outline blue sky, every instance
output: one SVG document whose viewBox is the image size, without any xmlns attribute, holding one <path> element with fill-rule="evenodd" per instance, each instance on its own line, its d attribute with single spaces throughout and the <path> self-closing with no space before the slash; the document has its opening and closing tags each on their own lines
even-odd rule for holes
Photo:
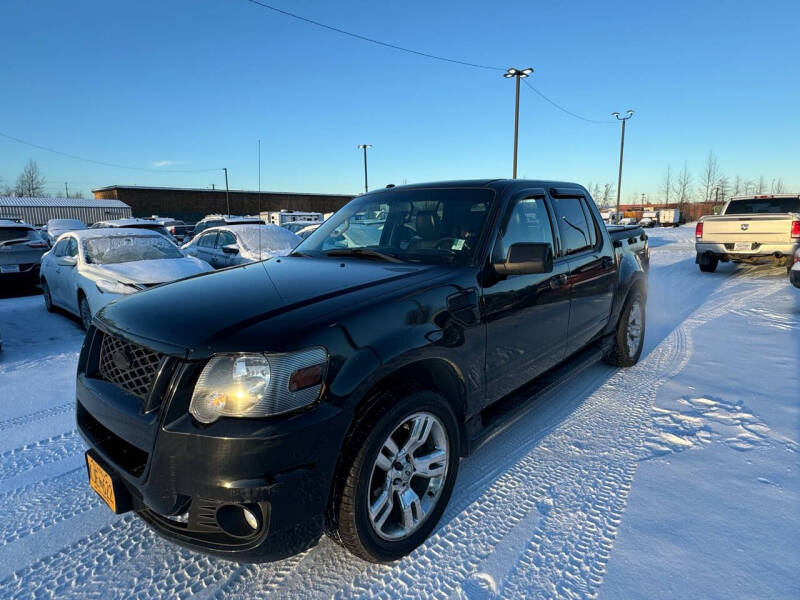
<svg viewBox="0 0 800 600">
<path fill-rule="evenodd" d="M 284 17 L 241 0 L 191 0 L 119 2 L 3 0 L 0 45 L 0 132 L 98 161 L 157 169 L 149 172 L 99 166 L 52 154 L 0 138 L 0 178 L 11 184 L 28 159 L 34 158 L 46 174 L 51 193 L 69 181 L 71 190 L 119 184 L 224 187 L 222 172 L 162 173 L 166 170 L 229 167 L 231 188 L 257 187 L 257 139 L 262 139 L 262 190 L 358 193 L 364 184 L 358 143 L 368 142 L 371 185 L 455 178 L 510 176 L 513 127 L 513 83 L 497 72 L 438 62 L 359 41 Z M 800 190 L 800 38 L 797 34 L 800 5 L 796 2 L 501 2 L 339 2 L 271 0 L 276 6 L 358 33 L 427 52 L 489 65 L 535 67 L 530 82 L 560 105 L 589 118 L 612 121 L 611 111 L 637 110 L 627 130 L 623 198 L 644 192 L 654 198 L 666 164 L 677 170 L 687 161 L 696 180 L 709 149 L 715 151 L 724 174 L 752 179 L 781 177 L 789 189 Z M 525 177 L 615 183 L 619 148 L 619 125 L 587 123 L 562 113 L 522 86 L 518 174 Z"/>
</svg>

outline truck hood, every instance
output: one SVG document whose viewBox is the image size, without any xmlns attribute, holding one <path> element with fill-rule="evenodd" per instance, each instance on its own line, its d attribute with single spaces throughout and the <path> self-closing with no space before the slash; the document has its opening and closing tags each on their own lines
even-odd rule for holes
<svg viewBox="0 0 800 600">
<path fill-rule="evenodd" d="M 222 270 L 200 277 L 194 277 L 134 294 L 106 306 L 97 315 L 101 323 L 145 344 L 148 340 L 167 345 L 175 354 L 212 349 L 221 332 L 227 335 L 238 327 L 252 326 L 296 308 L 318 303 L 319 314 L 324 314 L 326 301 L 348 294 L 355 295 L 367 290 L 371 296 L 380 294 L 380 288 L 404 279 L 404 291 L 428 280 L 443 268 L 409 263 L 397 264 L 355 259 L 335 260 L 327 258 L 284 257 Z"/>
</svg>

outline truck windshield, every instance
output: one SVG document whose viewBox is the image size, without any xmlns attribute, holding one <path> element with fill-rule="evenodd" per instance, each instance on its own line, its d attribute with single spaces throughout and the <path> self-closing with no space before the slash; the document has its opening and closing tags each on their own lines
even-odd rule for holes
<svg viewBox="0 0 800 600">
<path fill-rule="evenodd" d="M 369 194 L 352 201 L 325 222 L 296 248 L 295 253 L 316 256 L 339 256 L 348 255 L 368 260 L 389 259 L 430 264 L 451 263 L 465 264 L 471 259 L 483 231 L 494 195 L 494 190 L 469 188 L 439 189 L 386 190 Z"/>
<path fill-rule="evenodd" d="M 795 196 L 790 198 L 765 198 L 732 200 L 728 206 L 725 214 L 760 214 L 781 213 L 800 212 L 800 199 Z"/>
</svg>

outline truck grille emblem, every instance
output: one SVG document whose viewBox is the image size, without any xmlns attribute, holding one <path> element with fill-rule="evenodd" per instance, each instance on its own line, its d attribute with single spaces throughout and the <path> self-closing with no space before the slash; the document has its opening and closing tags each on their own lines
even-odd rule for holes
<svg viewBox="0 0 800 600">
<path fill-rule="evenodd" d="M 126 371 L 130 369 L 133 361 L 130 353 L 122 349 L 115 351 L 112 355 L 112 361 L 115 366 L 121 370 Z"/>
<path fill-rule="evenodd" d="M 750 224 L 744 223 L 740 225 L 742 231 L 744 231 L 748 230 Z"/>
</svg>

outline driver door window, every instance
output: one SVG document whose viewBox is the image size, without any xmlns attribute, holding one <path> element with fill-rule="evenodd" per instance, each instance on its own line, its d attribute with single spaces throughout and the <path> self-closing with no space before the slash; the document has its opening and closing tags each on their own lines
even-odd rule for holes
<svg viewBox="0 0 800 600">
<path fill-rule="evenodd" d="M 503 260 L 507 255 L 509 247 L 516 243 L 549 243 L 553 248 L 553 234 L 545 202 L 543 198 L 527 198 L 519 201 L 513 207 L 501 232 L 501 238 L 495 249 L 499 255 L 494 258 Z"/>
</svg>

